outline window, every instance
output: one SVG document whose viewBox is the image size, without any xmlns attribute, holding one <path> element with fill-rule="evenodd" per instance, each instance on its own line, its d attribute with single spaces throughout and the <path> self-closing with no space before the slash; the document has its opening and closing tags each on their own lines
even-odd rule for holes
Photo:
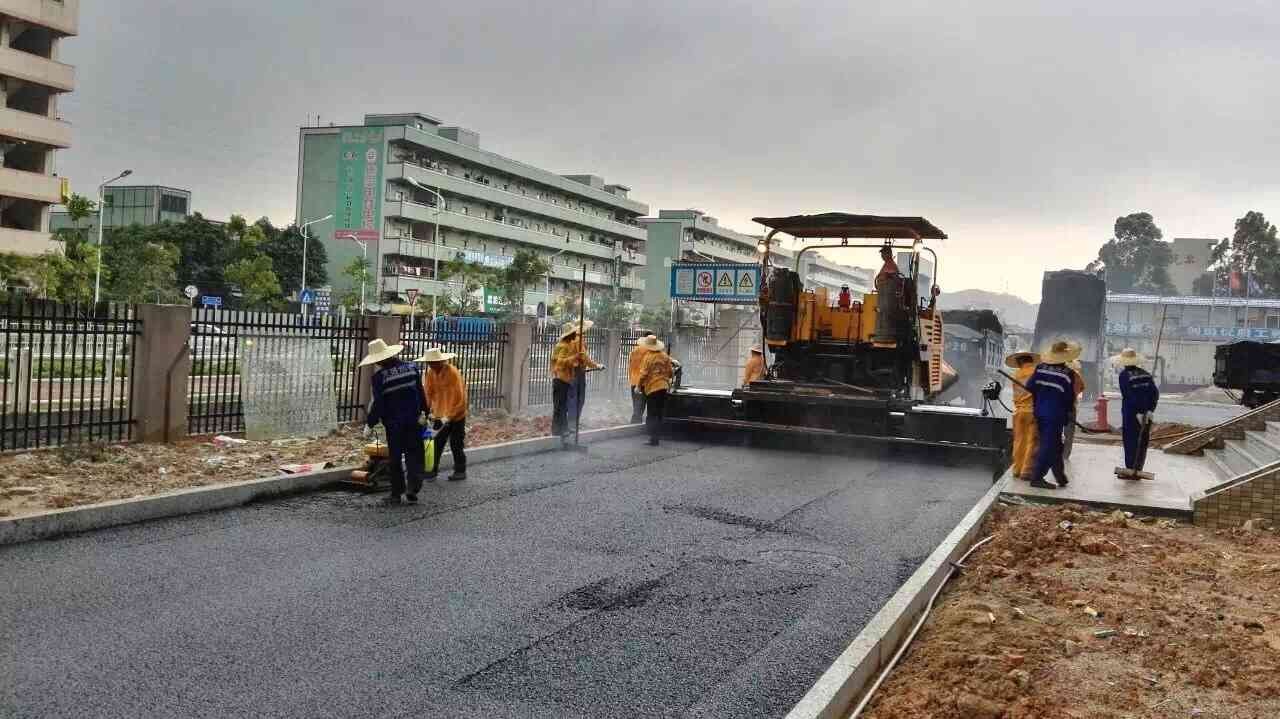
<svg viewBox="0 0 1280 719">
<path fill-rule="evenodd" d="M 161 194 L 161 211 L 183 214 L 187 214 L 187 197 L 177 195 Z"/>
</svg>

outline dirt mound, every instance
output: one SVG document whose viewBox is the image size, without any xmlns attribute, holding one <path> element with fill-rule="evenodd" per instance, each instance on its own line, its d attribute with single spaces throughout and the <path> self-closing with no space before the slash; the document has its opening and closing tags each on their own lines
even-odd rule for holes
<svg viewBox="0 0 1280 719">
<path fill-rule="evenodd" d="M 968 559 L 969 568 L 948 588 L 914 645 L 863 716 L 876 718 L 977 717 L 1004 718 L 1217 716 L 1239 718 L 1280 716 L 1280 538 L 1268 531 L 1237 530 L 1210 532 L 1169 520 L 1135 519 L 1119 512 L 1105 514 L 1067 505 L 1051 508 L 996 508 L 987 531 L 997 536 Z"/>
</svg>

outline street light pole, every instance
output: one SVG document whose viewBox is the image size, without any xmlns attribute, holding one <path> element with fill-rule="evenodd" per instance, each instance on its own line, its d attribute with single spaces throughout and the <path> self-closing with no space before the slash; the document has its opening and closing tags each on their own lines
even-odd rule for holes
<svg viewBox="0 0 1280 719">
<path fill-rule="evenodd" d="M 361 277 L 360 312 L 364 316 L 366 309 L 366 291 L 367 277 L 369 273 L 367 258 L 367 241 L 359 239 L 355 234 L 348 234 L 339 236 L 348 238 L 358 243 L 362 248 L 362 262 L 364 266 L 364 270 Z"/>
<path fill-rule="evenodd" d="M 438 221 L 438 215 L 444 209 L 445 201 L 441 193 L 424 185 L 413 178 L 405 177 L 406 181 L 415 188 L 433 194 L 437 199 L 437 205 L 435 209 L 436 222 L 433 223 L 433 278 L 437 285 L 437 291 L 432 296 L 432 317 L 433 323 L 437 315 L 437 299 L 439 291 L 443 284 L 440 279 L 439 272 Z"/>
<path fill-rule="evenodd" d="M 331 213 L 323 217 L 312 220 L 302 224 L 298 229 L 303 239 L 302 256 L 302 269 L 301 284 L 299 292 L 300 312 L 304 318 L 306 315 L 306 303 L 301 302 L 303 295 L 307 289 L 307 247 L 308 243 L 307 226 L 333 218 L 333 214 Z"/>
<path fill-rule="evenodd" d="M 94 298 L 95 311 L 100 299 L 100 286 L 102 267 L 103 241 L 103 221 L 104 215 L 103 210 L 105 187 L 109 184 L 132 174 L 132 169 L 126 169 L 115 177 L 104 181 L 99 185 L 98 200 L 98 249 L 97 266 L 95 275 Z"/>
</svg>

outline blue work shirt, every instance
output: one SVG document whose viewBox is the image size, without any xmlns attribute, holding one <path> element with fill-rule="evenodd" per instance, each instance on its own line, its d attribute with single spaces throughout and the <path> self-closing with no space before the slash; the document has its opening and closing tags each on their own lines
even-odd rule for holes
<svg viewBox="0 0 1280 719">
<path fill-rule="evenodd" d="M 1052 419 L 1065 423 L 1075 403 L 1075 389 L 1071 370 L 1062 364 L 1039 364 L 1026 385 L 1033 395 L 1034 415 L 1039 419 Z"/>
<path fill-rule="evenodd" d="M 398 428 L 416 424 L 421 413 L 427 409 L 419 371 L 416 364 L 396 359 L 379 369 L 372 377 L 372 399 L 367 415 L 367 424 L 372 427 L 381 421 L 388 428 Z"/>
<path fill-rule="evenodd" d="M 1151 374 L 1138 366 L 1127 366 L 1120 371 L 1119 378 L 1119 386 L 1122 397 L 1122 413 L 1127 414 L 1144 413 L 1154 411 L 1158 403 L 1159 391 Z"/>
</svg>

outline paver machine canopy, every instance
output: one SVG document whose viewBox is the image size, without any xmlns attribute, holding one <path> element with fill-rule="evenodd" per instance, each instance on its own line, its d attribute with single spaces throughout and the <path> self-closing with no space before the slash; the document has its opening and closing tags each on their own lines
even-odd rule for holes
<svg viewBox="0 0 1280 719">
<path fill-rule="evenodd" d="M 769 230 L 762 242 L 761 341 L 767 361 L 766 377 L 734 390 L 675 389 L 668 399 L 668 419 L 671 423 L 817 435 L 956 448 L 988 454 L 998 470 L 1003 468 L 1010 439 L 1004 420 L 977 408 L 928 405 L 955 377 L 943 358 L 942 316 L 937 307 L 937 255 L 925 242 L 945 239 L 947 235 L 923 217 L 891 217 L 832 212 L 820 214 L 754 218 Z M 806 258 L 814 258 L 819 249 L 833 254 L 854 251 L 888 257 L 870 292 L 836 301 L 824 286 L 805 287 L 804 274 Z M 797 241 L 793 264 L 777 250 L 781 233 Z"/>
</svg>

